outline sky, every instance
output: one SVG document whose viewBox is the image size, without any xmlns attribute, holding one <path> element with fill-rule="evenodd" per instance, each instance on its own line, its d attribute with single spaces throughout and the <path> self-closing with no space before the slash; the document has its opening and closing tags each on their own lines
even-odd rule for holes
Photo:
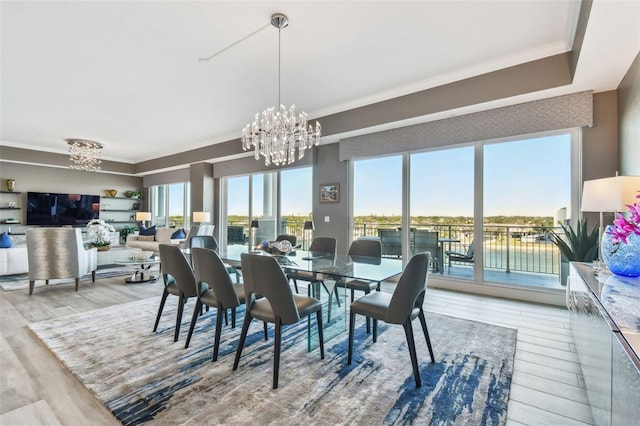
<svg viewBox="0 0 640 426">
<path fill-rule="evenodd" d="M 563 207 L 570 208 L 571 156 L 571 138 L 569 134 L 565 134 L 503 143 L 487 144 L 484 148 L 484 204 L 485 216 L 505 215 L 544 216 L 554 216 L 557 210 Z M 411 158 L 411 215 L 416 216 L 473 216 L 474 172 L 474 146 L 463 147 L 413 154 Z M 402 156 L 397 155 L 387 157 L 354 161 L 354 215 L 401 215 Z M 310 166 L 283 171 L 282 196 L 283 214 L 305 215 L 311 213 L 312 193 L 312 175 Z M 246 215 L 248 210 L 248 177 L 229 178 L 229 214 Z M 261 206 L 257 201 L 262 195 L 253 198 L 257 216 L 262 215 Z M 254 184 L 254 191 L 261 191 L 262 180 Z"/>
</svg>

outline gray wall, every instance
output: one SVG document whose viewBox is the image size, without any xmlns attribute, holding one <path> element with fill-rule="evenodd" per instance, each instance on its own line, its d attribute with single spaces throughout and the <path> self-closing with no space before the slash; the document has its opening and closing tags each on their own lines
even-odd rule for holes
<svg viewBox="0 0 640 426">
<path fill-rule="evenodd" d="M 119 196 L 124 196 L 124 192 L 128 190 L 140 190 L 142 186 L 142 178 L 123 175 L 92 172 L 77 171 L 64 168 L 45 167 L 3 162 L 0 162 L 0 178 L 1 190 L 6 190 L 6 180 L 12 178 L 16 180 L 15 191 L 21 193 L 21 204 L 20 219 L 23 226 L 11 225 L 12 233 L 23 232 L 26 221 L 26 195 L 27 191 L 44 192 L 78 193 L 105 196 L 104 191 L 108 189 L 116 189 Z M 0 232 L 6 231 L 7 225 L 0 223 Z"/>
</svg>

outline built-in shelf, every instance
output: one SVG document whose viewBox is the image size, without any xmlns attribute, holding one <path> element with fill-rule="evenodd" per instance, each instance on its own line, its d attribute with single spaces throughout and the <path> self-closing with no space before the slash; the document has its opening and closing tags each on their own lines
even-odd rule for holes
<svg viewBox="0 0 640 426">
<path fill-rule="evenodd" d="M 0 193 L 7 194 L 20 194 L 23 192 L 11 191 L 1 190 Z"/>
<path fill-rule="evenodd" d="M 0 210 L 19 210 L 22 208 L 20 207 L 0 207 Z"/>
</svg>

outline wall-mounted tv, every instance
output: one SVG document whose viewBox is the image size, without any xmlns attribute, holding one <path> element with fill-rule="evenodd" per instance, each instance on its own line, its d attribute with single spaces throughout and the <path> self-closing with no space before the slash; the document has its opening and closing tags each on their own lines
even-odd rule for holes
<svg viewBox="0 0 640 426">
<path fill-rule="evenodd" d="M 29 192 L 28 192 L 27 195 L 27 225 L 56 226 L 70 225 L 75 226 L 86 225 L 90 220 L 99 218 L 100 206 L 100 196 L 96 195 Z"/>
</svg>

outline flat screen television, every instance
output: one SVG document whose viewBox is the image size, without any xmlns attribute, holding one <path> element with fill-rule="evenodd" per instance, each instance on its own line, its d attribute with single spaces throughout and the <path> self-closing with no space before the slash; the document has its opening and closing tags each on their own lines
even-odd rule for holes
<svg viewBox="0 0 640 426">
<path fill-rule="evenodd" d="M 87 224 L 90 220 L 99 218 L 100 206 L 100 196 L 96 195 L 53 193 L 31 192 L 27 192 L 27 225 L 54 226 L 62 226 L 66 225 L 77 226 L 82 226 Z"/>
</svg>

